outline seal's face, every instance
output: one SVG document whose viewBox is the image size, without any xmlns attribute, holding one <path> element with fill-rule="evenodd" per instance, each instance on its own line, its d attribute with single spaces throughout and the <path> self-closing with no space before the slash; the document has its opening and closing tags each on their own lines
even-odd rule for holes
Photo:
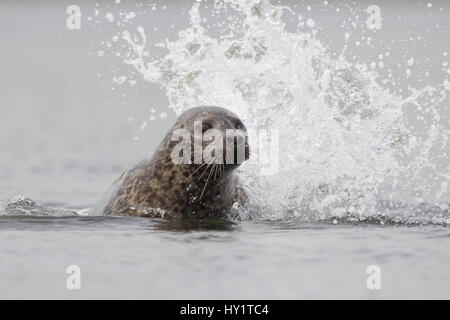
<svg viewBox="0 0 450 320">
<path fill-rule="evenodd" d="M 197 165 L 213 164 L 220 165 L 221 169 L 228 171 L 235 169 L 245 161 L 249 159 L 250 151 L 248 140 L 247 130 L 245 126 L 238 116 L 228 110 L 218 107 L 197 107 L 187 111 L 180 116 L 172 131 L 183 130 L 190 135 L 190 157 L 186 157 L 186 164 L 193 165 Z"/>
<path fill-rule="evenodd" d="M 249 158 L 249 147 L 246 128 L 240 119 L 233 113 L 225 109 L 216 107 L 198 107 L 187 111 L 180 116 L 172 129 L 166 136 L 159 146 L 157 151 L 150 160 L 143 161 L 120 177 L 112 198 L 103 210 L 104 214 L 111 214 L 156 217 L 179 217 L 202 218 L 206 217 L 221 218 L 228 218 L 230 210 L 236 203 L 241 204 L 245 201 L 245 191 L 239 185 L 237 176 L 233 174 L 235 168 Z"/>
</svg>

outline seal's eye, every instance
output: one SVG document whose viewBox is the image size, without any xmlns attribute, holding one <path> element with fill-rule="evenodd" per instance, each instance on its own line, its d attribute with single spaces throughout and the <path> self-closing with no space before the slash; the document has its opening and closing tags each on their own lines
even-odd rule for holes
<svg viewBox="0 0 450 320">
<path fill-rule="evenodd" d="M 243 124 L 239 119 L 235 118 L 233 118 L 232 121 L 235 129 L 240 130 L 244 130 L 244 128 L 245 128 Z"/>
<path fill-rule="evenodd" d="M 205 132 L 208 130 L 212 128 L 212 127 L 209 123 L 205 122 L 202 122 L 202 131 Z"/>
</svg>

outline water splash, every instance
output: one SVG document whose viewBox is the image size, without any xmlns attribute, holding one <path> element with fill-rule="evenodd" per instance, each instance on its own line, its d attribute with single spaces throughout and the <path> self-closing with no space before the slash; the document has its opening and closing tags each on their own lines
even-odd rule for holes
<svg viewBox="0 0 450 320">
<path fill-rule="evenodd" d="M 372 217 L 389 216 L 380 207 L 380 194 L 387 185 L 392 189 L 403 189 L 414 195 L 417 204 L 412 207 L 396 206 L 405 210 L 410 218 L 421 216 L 414 209 L 422 201 L 424 193 L 434 189 L 421 182 L 423 172 L 429 170 L 448 181 L 450 173 L 438 171 L 431 155 L 433 149 L 447 150 L 449 133 L 440 123 L 438 105 L 447 98 L 448 87 L 445 83 L 439 87 L 426 87 L 419 90 L 410 89 L 411 93 L 406 98 L 393 94 L 378 83 L 378 74 L 363 63 L 351 63 L 342 55 L 334 59 L 318 38 L 315 23 L 311 21 L 304 22 L 300 15 L 297 31 L 288 32 L 282 17 L 290 8 L 272 5 L 269 1 L 249 0 L 227 0 L 213 3 L 216 14 L 226 11 L 230 18 L 219 36 L 209 35 L 204 26 L 199 3 L 194 3 L 190 11 L 190 27 L 179 32 L 178 39 L 156 45 L 167 49 L 167 54 L 161 58 L 151 59 L 144 28 L 123 32 L 123 39 L 130 48 L 125 63 L 132 66 L 149 82 L 160 84 L 166 92 L 170 107 L 176 114 L 199 105 L 216 105 L 228 108 L 239 115 L 251 131 L 277 129 L 280 136 L 280 168 L 276 175 L 262 177 L 254 166 L 248 165 L 241 169 L 242 181 L 250 196 L 250 206 L 240 211 L 243 218 L 258 217 L 269 219 L 296 218 L 310 220 L 356 217 L 363 220 Z M 421 133 L 415 130 L 408 114 L 412 111 L 428 121 L 428 127 Z M 449 222 L 447 205 L 438 203 L 443 219 Z"/>
<path fill-rule="evenodd" d="M 18 196 L 9 200 L 5 203 L 0 203 L 0 216 L 46 216 L 59 217 L 72 216 L 87 215 L 87 210 L 81 210 L 78 212 L 72 210 L 60 208 L 52 207 L 40 204 L 30 198 L 22 196 Z"/>
</svg>

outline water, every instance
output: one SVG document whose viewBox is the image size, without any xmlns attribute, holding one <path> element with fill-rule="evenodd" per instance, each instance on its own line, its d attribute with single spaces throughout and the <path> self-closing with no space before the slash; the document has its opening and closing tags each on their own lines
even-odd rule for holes
<svg viewBox="0 0 450 320">
<path fill-rule="evenodd" d="M 248 222 L 229 228 L 223 226 L 193 230 L 186 232 L 183 226 L 171 226 L 166 222 L 141 219 L 103 218 L 45 218 L 40 220 L 28 218 L 2 221 L 2 240 L 26 239 L 27 244 L 20 248 L 7 248 L 10 258 L 8 264 L 15 269 L 1 267 L 2 283 L 17 279 L 18 284 L 1 297 L 27 297 L 152 298 L 299 298 L 414 297 L 448 297 L 448 273 L 440 266 L 449 261 L 446 239 L 450 236 L 446 229 L 426 228 L 395 228 L 395 232 L 389 229 L 363 226 L 300 225 L 293 223 L 264 223 Z M 61 286 L 67 276 L 63 272 L 68 261 L 75 261 L 83 267 L 84 287 L 79 293 L 71 293 Z M 383 292 L 369 292 L 365 286 L 365 267 L 376 260 L 385 271 Z M 416 247 L 416 252 L 404 252 L 404 245 Z M 22 290 L 27 287 L 35 289 L 25 294 Z M 49 252 L 60 252 L 54 256 L 49 256 Z M 375 239 L 378 246 L 372 246 Z"/>
<path fill-rule="evenodd" d="M 36 8 L 32 2 L 4 2 L 0 11 L 0 27 L 3 46 L 0 58 L 9 78 L 0 80 L 2 109 L 0 144 L 0 242 L 0 298 L 385 298 L 449 298 L 449 237 L 448 138 L 449 123 L 447 54 L 448 3 L 435 1 L 430 8 L 422 3 L 379 1 L 383 17 L 382 33 L 365 28 L 365 5 L 330 1 L 320 4 L 285 1 L 286 9 L 264 1 L 255 7 L 244 1 L 222 2 L 220 7 L 189 2 L 155 2 L 155 11 L 147 4 L 104 2 L 83 4 L 83 29 L 77 32 L 65 29 L 65 8 L 71 3 L 49 2 Z M 279 166 L 275 174 L 262 174 L 260 162 L 249 163 L 239 171 L 250 196 L 250 204 L 241 210 L 242 222 L 234 223 L 219 221 L 174 221 L 92 216 L 89 210 L 127 166 L 151 153 L 181 110 L 203 104 L 222 105 L 238 113 L 252 131 L 278 129 L 281 140 Z M 67 266 L 78 265 L 82 271 L 82 291 L 67 290 Z M 382 290 L 368 290 L 366 270 L 371 264 L 381 267 Z M 397 20 L 411 27 L 402 35 Z"/>
<path fill-rule="evenodd" d="M 174 223 L 135 218 L 84 217 L 50 218 L 17 217 L 0 219 L 2 244 L 2 262 L 0 266 L 1 298 L 130 298 L 177 299 L 192 298 L 205 299 L 358 298 L 448 298 L 449 229 L 439 227 L 380 227 L 369 225 L 302 224 L 291 222 L 244 222 L 237 225 Z M 82 291 L 74 292 L 65 289 L 66 269 L 69 264 L 78 264 L 82 269 Z M 382 291 L 369 291 L 366 286 L 366 268 L 375 263 L 382 268 Z"/>
</svg>

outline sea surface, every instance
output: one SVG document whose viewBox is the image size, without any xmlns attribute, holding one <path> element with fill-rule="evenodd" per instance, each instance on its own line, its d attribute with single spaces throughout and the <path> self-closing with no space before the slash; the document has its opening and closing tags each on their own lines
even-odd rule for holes
<svg viewBox="0 0 450 320">
<path fill-rule="evenodd" d="M 10 217 L 0 219 L 2 249 L 0 269 L 1 298 L 52 298 L 173 299 L 339 299 L 343 298 L 362 299 L 448 298 L 450 276 L 448 272 L 450 232 L 448 228 L 436 226 L 397 226 L 306 224 L 292 222 L 248 221 L 233 225 L 216 223 L 172 222 L 139 218 L 85 217 L 50 218 L 46 217 Z M 66 270 L 72 264 L 81 268 L 81 290 L 69 291 L 66 286 L 68 275 Z M 379 265 L 381 272 L 381 290 L 369 290 L 366 283 L 369 276 L 366 272 L 370 265 Z"/>
<path fill-rule="evenodd" d="M 251 19 L 269 7 L 250 8 L 239 0 L 247 28 L 242 28 L 234 17 L 234 9 L 226 8 L 213 16 L 204 6 L 197 10 L 193 1 L 150 1 L 140 5 L 124 1 L 81 1 L 82 30 L 66 29 L 68 0 L 60 1 L 2 1 L 0 5 L 0 63 L 3 76 L 0 81 L 0 298 L 63 299 L 365 299 L 450 298 L 450 277 L 449 148 L 445 141 L 450 127 L 448 88 L 450 8 L 448 1 L 372 1 L 380 7 L 384 23 L 377 33 L 366 28 L 367 8 L 373 2 L 330 1 L 316 2 L 275 1 L 292 9 L 283 11 L 286 25 L 283 29 L 275 13 L 270 20 Z M 217 104 L 236 111 L 250 127 L 261 128 L 261 123 L 279 125 L 281 136 L 291 138 L 282 144 L 279 171 L 271 176 L 260 175 L 249 165 L 240 171 L 252 205 L 239 222 L 178 220 L 93 216 L 90 211 L 115 179 L 134 162 L 150 156 L 181 110 L 197 104 Z M 221 33 L 208 25 L 222 20 L 235 26 L 236 43 L 219 42 Z M 68 284 L 70 266 L 79 266 L 81 289 L 72 291 Z M 191 42 L 206 50 L 203 55 L 179 53 Z M 149 55 L 140 52 L 141 31 L 145 31 Z M 193 82 L 186 81 L 196 69 L 207 71 Z M 351 98 L 337 101 L 341 109 L 328 109 L 340 94 Z M 254 39 L 264 50 L 244 46 L 247 39 Z M 378 272 L 380 286 L 373 289 L 373 266 Z M 354 70 L 356 62 L 367 63 L 368 69 Z M 141 63 L 147 58 L 155 63 L 143 68 Z M 325 69 L 349 71 L 329 75 Z M 221 68 L 222 59 L 231 59 L 227 68 Z M 246 50 L 255 50 L 256 55 L 246 55 Z M 360 98 L 353 89 L 366 94 Z M 305 23 L 297 25 L 301 14 Z M 259 115 L 262 123 L 252 121 Z M 131 39 L 122 33 L 129 30 Z"/>
</svg>

